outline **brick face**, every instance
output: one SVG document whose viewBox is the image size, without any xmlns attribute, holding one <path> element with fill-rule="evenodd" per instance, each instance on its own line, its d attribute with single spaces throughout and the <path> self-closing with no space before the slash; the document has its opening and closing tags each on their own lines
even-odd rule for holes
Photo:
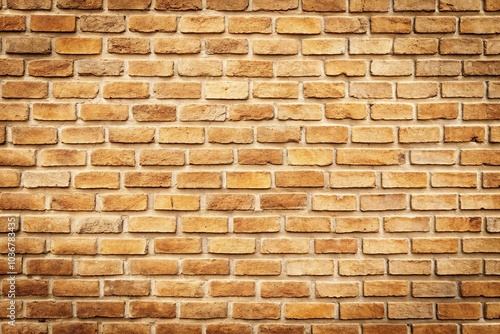
<svg viewBox="0 0 500 334">
<path fill-rule="evenodd" d="M 16 259 L 11 268 L 6 256 L 0 262 L 2 276 L 16 269 L 16 327 L 2 323 L 1 333 L 278 334 L 495 334 L 499 333 L 500 255 L 500 127 L 496 124 L 500 119 L 500 4 L 498 0 L 105 0 L 3 0 L 0 18 L 0 232 L 8 232 L 12 218 L 16 235 Z M 0 238 L 0 253 L 6 254 L 9 246 L 6 235 Z M 0 317 L 7 319 L 8 298 L 3 299 Z M 4 296 L 8 294 L 10 283 L 5 277 L 0 284 Z"/>
</svg>

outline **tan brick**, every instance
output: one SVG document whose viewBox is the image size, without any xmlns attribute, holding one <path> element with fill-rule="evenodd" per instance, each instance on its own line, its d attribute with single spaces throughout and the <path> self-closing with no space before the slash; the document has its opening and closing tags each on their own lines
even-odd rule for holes
<svg viewBox="0 0 500 334">
<path fill-rule="evenodd" d="M 500 186 L 500 174 L 496 172 L 483 172 L 483 179 L 482 184 L 483 188 L 496 188 Z"/>
<path fill-rule="evenodd" d="M 467 150 L 463 149 L 462 151 L 461 149 L 460 162 L 461 165 L 500 165 L 500 153 L 496 150 L 482 150 L 478 149 L 472 150 Z"/>
<path fill-rule="evenodd" d="M 329 217 L 292 217 L 288 216 L 285 223 L 285 230 L 289 232 L 331 232 L 331 221 Z"/>
<path fill-rule="evenodd" d="M 396 93 L 398 98 L 409 99 L 426 99 L 438 96 L 438 90 L 439 88 L 437 83 L 431 82 L 410 82 L 406 83 L 402 82 L 397 84 L 397 88 Z"/>
<path fill-rule="evenodd" d="M 397 11 L 435 11 L 435 0 L 425 0 L 421 1 L 407 0 L 394 0 L 394 10 Z"/>
<path fill-rule="evenodd" d="M 420 211 L 433 210 L 431 211 L 440 210 L 453 210 L 457 209 L 458 205 L 457 200 L 457 196 L 453 194 L 415 194 L 411 196 L 411 207 L 413 210 Z"/>
<path fill-rule="evenodd" d="M 107 43 L 107 49 L 109 53 L 126 54 L 146 54 L 150 53 L 150 44 L 148 39 L 140 38 L 125 38 L 118 37 L 114 38 L 108 38 Z"/>
<path fill-rule="evenodd" d="M 433 303 L 423 302 L 389 302 L 387 307 L 388 317 L 390 319 L 430 319 L 434 318 L 434 307 Z"/>
<path fill-rule="evenodd" d="M 23 183 L 26 188 L 64 188 L 69 187 L 70 179 L 70 172 L 59 172 L 55 171 L 53 172 L 49 171 L 43 172 L 26 171 L 23 175 Z"/>
<path fill-rule="evenodd" d="M 453 38 L 444 38 L 440 40 L 440 49 L 439 47 L 440 54 L 462 54 L 477 55 L 482 54 L 483 50 L 483 44 L 481 39 L 471 38 L 467 39 Z"/>
<path fill-rule="evenodd" d="M 304 303 L 285 303 L 285 319 L 330 319 L 334 318 L 335 305 L 328 303 Z"/>
<path fill-rule="evenodd" d="M 225 318 L 227 315 L 228 309 L 227 311 L 228 305 L 224 302 L 182 302 L 180 305 L 180 319 L 206 319 Z"/>
<path fill-rule="evenodd" d="M 357 201 L 356 196 L 352 195 L 314 195 L 312 199 L 312 211 L 355 211 L 357 207 Z"/>
<path fill-rule="evenodd" d="M 326 1 L 304 0 L 302 0 L 302 7 L 304 11 L 308 11 L 329 12 L 342 12 L 346 11 L 347 7 L 345 1 L 341 0 Z"/>
<path fill-rule="evenodd" d="M 359 34 L 368 32 L 368 25 L 369 21 L 366 17 L 346 16 L 326 16 L 324 22 L 324 31 L 327 33 L 357 33 Z"/>
<path fill-rule="evenodd" d="M 129 115 L 128 106 L 123 104 L 82 104 L 80 112 L 80 117 L 85 121 L 98 121 L 102 120 L 119 121 L 124 121 L 128 119 Z"/>
<path fill-rule="evenodd" d="M 82 150 L 56 149 L 46 149 L 41 152 L 39 162 L 41 166 L 82 166 L 86 165 L 86 159 L 87 155 L 86 151 Z"/>
<path fill-rule="evenodd" d="M 50 54 L 52 50 L 50 38 L 46 37 L 5 37 L 5 52 L 8 54 Z"/>
<path fill-rule="evenodd" d="M 226 38 L 222 38 L 216 39 L 214 38 L 206 40 L 205 46 L 207 54 L 247 54 L 249 51 L 249 47 L 248 40 L 244 39 Z"/>
<path fill-rule="evenodd" d="M 100 275 L 98 276 L 109 275 L 123 275 L 123 264 L 121 260 L 98 260 L 82 259 L 78 261 L 77 267 L 77 271 L 79 275 L 86 276 L 93 276 Z"/>
<path fill-rule="evenodd" d="M 437 126 L 421 126 L 403 127 L 402 125 L 399 129 L 398 139 L 400 143 L 433 143 L 440 142 L 442 137 L 441 132 L 441 128 Z"/>
<path fill-rule="evenodd" d="M 112 318 L 123 317 L 125 312 L 125 303 L 122 301 L 101 301 L 97 302 L 85 301 L 80 301 L 76 303 L 76 313 L 77 317 L 82 319 L 99 317 L 108 318 Z"/>
<path fill-rule="evenodd" d="M 394 129 L 390 127 L 364 127 L 358 126 L 360 127 L 353 127 L 351 133 L 351 139 L 353 143 L 391 143 L 395 141 Z"/>
<path fill-rule="evenodd" d="M 417 16 L 415 19 L 415 31 L 419 33 L 454 33 L 457 28 L 457 20 L 455 17 L 447 16 Z"/>
<path fill-rule="evenodd" d="M 361 211 L 372 211 L 395 210 L 403 210 L 407 208 L 407 200 L 405 194 L 375 194 L 371 195 L 360 195 L 360 207 Z"/>
<path fill-rule="evenodd" d="M 54 97 L 60 99 L 68 98 L 91 99 L 97 97 L 99 90 L 99 84 L 96 82 L 89 82 L 79 81 L 77 82 L 63 81 L 52 82 L 52 92 Z M 50 106 L 50 104 L 46 104 L 44 105 Z"/>
<path fill-rule="evenodd" d="M 190 216 L 184 216 L 182 219 L 182 231 L 188 233 L 227 233 L 228 229 L 228 223 L 227 218 L 223 217 L 212 217 Z"/>
<path fill-rule="evenodd" d="M 271 3 L 267 1 L 263 0 L 253 0 L 252 3 L 252 9 L 255 11 L 262 10 L 266 11 L 285 10 L 289 10 L 298 8 L 298 0 L 281 0 L 277 2 L 273 2 Z"/>
<path fill-rule="evenodd" d="M 66 9 L 102 9 L 102 0 L 86 0 L 82 1 L 76 0 L 57 0 L 56 4 L 57 8 Z"/>
<path fill-rule="evenodd" d="M 144 323 L 131 323 L 127 324 L 119 323 L 105 323 L 107 324 L 103 324 L 103 329 L 102 333 L 105 334 L 110 334 L 119 332 L 123 332 L 130 331 L 134 333 L 141 334 L 148 334 L 150 331 L 150 324 Z"/>
<path fill-rule="evenodd" d="M 155 76 L 162 77 L 168 77 L 173 76 L 174 70 L 174 65 L 173 61 L 132 61 L 132 60 L 128 62 L 129 67 L 128 72 L 130 76 L 134 76 L 155 77 Z"/>
<path fill-rule="evenodd" d="M 389 281 L 385 280 L 383 281 L 370 281 L 364 282 L 363 287 L 363 293 L 365 297 L 368 296 L 384 297 L 393 296 L 408 296 L 410 290 L 407 281 L 401 281 L 393 280 Z"/>
<path fill-rule="evenodd" d="M 337 55 L 344 54 L 346 49 L 346 44 L 344 39 L 335 39 L 307 39 L 302 41 L 302 46 L 301 50 L 303 55 Z"/>
<path fill-rule="evenodd" d="M 278 17 L 276 21 L 276 32 L 279 34 L 317 34 L 321 33 L 322 27 L 322 22 L 320 17 Z"/>
<path fill-rule="evenodd" d="M 155 96 L 159 99 L 197 99 L 201 98 L 201 94 L 202 88 L 201 83 L 193 82 L 162 82 L 153 84 Z M 174 115 L 173 115 L 175 120 L 175 113 Z"/>
<path fill-rule="evenodd" d="M 374 172 L 356 171 L 340 171 L 336 172 L 330 172 L 330 188 L 374 188 L 376 185 L 376 175 Z"/>
<path fill-rule="evenodd" d="M 358 103 L 348 103 L 342 104 L 325 104 L 325 117 L 331 119 L 352 119 L 357 120 L 366 119 L 368 112 L 366 104 Z"/>
<path fill-rule="evenodd" d="M 392 275 L 430 275 L 432 271 L 431 268 L 431 260 L 410 260 L 398 259 L 389 260 L 389 273 Z"/>
<path fill-rule="evenodd" d="M 104 296 L 146 296 L 150 294 L 151 287 L 150 289 L 151 282 L 146 280 L 105 280 L 104 283 Z"/>
<path fill-rule="evenodd" d="M 75 188 L 84 189 L 94 189 L 98 188 L 113 189 L 118 189 L 120 186 L 120 176 L 118 172 L 94 172 L 90 171 L 88 172 L 81 172 L 76 174 L 74 180 L 74 184 Z"/>
<path fill-rule="evenodd" d="M 101 218 L 97 218 L 91 217 L 83 219 L 78 220 L 75 225 L 75 229 L 76 233 L 83 234 L 92 233 L 90 234 L 99 233 L 118 233 L 122 232 L 123 228 L 123 219 L 120 217 L 112 217 Z"/>
<path fill-rule="evenodd" d="M 307 238 L 287 238 L 267 239 L 261 239 L 261 254 L 305 254 L 309 252 L 309 246 L 310 240 Z"/>
<path fill-rule="evenodd" d="M 109 0 L 108 3 L 108 9 L 114 10 L 127 9 L 132 9 L 143 10 L 149 8 L 151 1 L 149 0 L 133 0 L 126 3 L 123 2 L 118 0 Z"/>
<path fill-rule="evenodd" d="M 131 301 L 129 306 L 130 318 L 175 318 L 176 314 L 176 307 L 175 303 L 167 302 L 143 301 Z M 146 334 L 149 330 L 149 328 L 143 332 Z"/>
<path fill-rule="evenodd" d="M 340 282 L 336 283 L 328 282 L 317 282 L 315 285 L 315 293 L 316 297 L 323 298 L 332 298 L 359 297 L 359 284 L 356 282 Z"/>
<path fill-rule="evenodd" d="M 393 96 L 393 87 L 391 83 L 387 82 L 351 82 L 349 88 L 349 96 L 360 99 L 391 99 Z"/>
<path fill-rule="evenodd" d="M 149 98 L 149 84 L 146 82 L 112 82 L 110 83 L 105 83 L 103 87 L 103 97 L 107 99 L 132 99 Z"/>
<path fill-rule="evenodd" d="M 302 193 L 275 193 L 273 194 L 262 194 L 260 200 L 261 209 L 266 210 L 273 210 L 296 209 L 301 209 L 305 208 L 306 204 L 307 198 L 306 194 Z"/>
<path fill-rule="evenodd" d="M 202 1 L 200 0 L 158 0 L 155 4 L 155 9 L 160 10 L 173 10 L 177 11 L 194 10 L 198 10 L 202 8 Z"/>
<path fill-rule="evenodd" d="M 389 54 L 391 50 L 391 40 L 386 38 L 373 38 L 369 39 L 363 38 L 351 38 L 349 42 L 349 53 L 353 55 L 374 55 Z"/>
<path fill-rule="evenodd" d="M 332 260 L 326 259 L 290 259 L 286 261 L 286 271 L 289 276 L 300 276 L 304 275 L 313 276 L 329 276 L 333 274 L 334 270 L 334 264 Z"/>
<path fill-rule="evenodd" d="M 183 15 L 180 19 L 179 24 L 179 28 L 180 32 L 185 33 L 220 33 L 224 32 L 225 28 L 225 16 L 201 16 L 187 15 Z"/>
<path fill-rule="evenodd" d="M 253 195 L 245 194 L 211 194 L 206 196 L 206 204 L 207 210 L 224 211 L 231 211 L 242 210 L 246 211 L 250 210 L 254 210 L 255 206 L 255 198 Z"/>
<path fill-rule="evenodd" d="M 101 202 L 102 211 L 142 211 L 147 210 L 148 204 L 148 196 L 145 194 L 124 195 L 110 194 L 102 195 L 102 204 Z"/>
<path fill-rule="evenodd" d="M 48 82 L 38 81 L 3 81 L 1 88 L 2 88 L 2 97 L 8 99 L 19 99 L 23 98 L 38 99 L 43 99 L 48 97 Z"/>
<path fill-rule="evenodd" d="M 437 39 L 431 38 L 396 38 L 394 41 L 394 54 L 411 55 L 430 55 L 438 53 L 438 43 Z"/>
<path fill-rule="evenodd" d="M 50 209 L 58 211 L 91 211 L 95 210 L 95 194 L 79 193 L 73 193 L 71 194 L 56 194 L 52 195 L 50 205 Z"/>
<path fill-rule="evenodd" d="M 181 143 L 186 144 L 200 144 L 204 142 L 204 138 L 205 136 L 203 127 L 166 127 L 164 128 L 159 128 L 159 143 L 177 144 Z"/>
<path fill-rule="evenodd" d="M 244 10 L 248 7 L 249 1 L 247 0 L 239 0 L 235 1 L 232 3 L 228 3 L 222 0 L 211 0 L 207 1 L 207 9 L 211 9 L 225 11 L 227 10 L 230 11 Z"/>
<path fill-rule="evenodd" d="M 51 259 L 40 259 L 31 259 L 26 261 L 26 271 L 25 271 L 27 275 L 48 275 L 67 276 L 72 275 L 73 271 L 73 260 L 65 258 Z"/>
<path fill-rule="evenodd" d="M 409 243 L 407 239 L 391 239 L 387 238 L 383 239 L 375 239 L 365 238 L 363 241 L 363 254 L 407 254 L 409 250 Z"/>
<path fill-rule="evenodd" d="M 233 149 L 191 149 L 189 152 L 189 164 L 194 165 L 220 165 L 231 164 L 234 162 L 233 153 Z"/>
<path fill-rule="evenodd" d="M 91 164 L 94 166 L 135 166 L 135 159 L 134 150 L 128 150 L 120 149 L 122 150 L 114 149 L 97 149 L 92 152 L 91 159 Z"/>
<path fill-rule="evenodd" d="M 248 99 L 249 95 L 249 84 L 245 82 L 233 82 L 228 81 L 224 82 L 207 82 L 205 85 L 205 98 L 208 99 L 236 100 L 241 100 Z"/>
<path fill-rule="evenodd" d="M 31 31 L 38 32 L 74 32 L 76 28 L 76 17 L 72 15 L 31 15 L 30 22 L 30 27 Z"/>
<path fill-rule="evenodd" d="M 25 31 L 26 29 L 26 16 L 20 15 L 1 15 L 0 18 L 0 31 Z"/>
<path fill-rule="evenodd" d="M 328 334 L 326 333 L 335 334 L 341 334 L 339 333 L 348 334 L 357 334 L 361 331 L 358 324 L 313 324 L 312 329 L 315 334 Z"/>
<path fill-rule="evenodd" d="M 255 239 L 251 238 L 233 238 L 229 239 L 225 238 L 208 238 L 208 252 L 215 254 L 250 254 L 255 253 L 256 247 Z"/>
<path fill-rule="evenodd" d="M 128 223 L 128 232 L 155 232 L 172 233 L 176 231 L 176 219 L 173 217 L 166 217 L 142 216 L 137 217 L 130 217 Z"/>
<path fill-rule="evenodd" d="M 16 170 L 4 169 L 1 174 L 0 177 L 0 187 L 2 188 L 15 187 L 19 187 L 21 183 L 21 175 L 20 171 Z"/>
<path fill-rule="evenodd" d="M 124 32 L 126 28 L 125 16 L 121 15 L 99 15 L 93 14 L 91 15 L 83 15 L 79 17 L 81 31 L 86 32 L 114 33 Z"/>
<path fill-rule="evenodd" d="M 246 297 L 255 296 L 256 283 L 253 281 L 210 281 L 210 295 L 217 297 Z"/>
<path fill-rule="evenodd" d="M 201 281 L 189 281 L 183 282 L 173 281 L 169 281 L 157 280 L 156 283 L 156 295 L 164 297 L 203 297 L 204 295 L 205 283 Z"/>
<path fill-rule="evenodd" d="M 337 164 L 342 165 L 400 165 L 405 162 L 406 156 L 405 151 L 396 149 L 392 150 L 376 149 L 337 149 Z"/>
<path fill-rule="evenodd" d="M 269 17 L 258 16 L 250 17 L 238 17 L 228 17 L 228 32 L 235 34 L 250 34 L 252 33 L 269 34 L 272 32 L 272 19 Z"/>
<path fill-rule="evenodd" d="M 337 217 L 335 221 L 335 233 L 353 233 L 357 232 L 364 233 L 378 232 L 380 223 L 378 217 L 365 217 L 361 218 L 357 217 Z"/>
<path fill-rule="evenodd" d="M 172 333 L 181 334 L 201 334 L 202 332 L 202 325 L 200 324 L 173 323 L 159 323 L 157 326 L 157 333 L 160 334 L 174 334 Z"/>
<path fill-rule="evenodd" d="M 72 279 L 62 280 L 60 279 L 53 282 L 52 293 L 55 296 L 75 296 L 88 297 L 92 296 L 95 297 L 99 296 L 99 282 L 95 281 Z"/>
<path fill-rule="evenodd" d="M 321 120 L 323 112 L 321 104 L 278 104 L 278 111 L 277 115 L 279 120 L 304 120 L 308 121 Z"/>
<path fill-rule="evenodd" d="M 132 144 L 135 143 L 150 143 L 154 141 L 155 132 L 155 128 L 143 127 L 129 127 L 125 128 L 119 127 L 110 127 L 108 137 L 109 135 L 109 142 L 114 143 Z"/>
<path fill-rule="evenodd" d="M 168 188 L 171 186 L 172 172 L 163 172 L 143 171 L 145 172 L 137 171 L 133 171 L 131 172 L 126 172 L 125 174 L 124 183 L 125 187 L 132 188 L 140 187 L 149 188 Z"/>
<path fill-rule="evenodd" d="M 463 319 L 466 320 L 474 320 L 478 319 L 482 316 L 482 312 L 481 303 L 437 303 L 437 318 L 441 320 Z"/>
<path fill-rule="evenodd" d="M 134 119 L 139 122 L 170 122 L 176 120 L 176 107 L 173 105 L 151 104 L 146 104 L 144 105 L 136 105 L 132 107 L 132 111 Z"/>
<path fill-rule="evenodd" d="M 298 45 L 296 40 L 292 39 L 281 39 L 259 39 L 253 40 L 252 46 L 252 50 L 254 54 L 259 55 L 294 55 L 298 54 Z"/>
<path fill-rule="evenodd" d="M 390 5 L 390 0 L 351 0 L 349 4 L 349 8 L 350 12 L 388 12 Z"/>
<path fill-rule="evenodd" d="M 433 172 L 431 175 L 431 183 L 432 187 L 444 187 L 471 188 L 477 188 L 477 174 L 472 172 Z"/>
<path fill-rule="evenodd" d="M 124 61 L 120 60 L 105 59 L 101 60 L 80 60 L 77 62 L 78 66 L 78 74 L 81 76 L 96 76 L 100 77 L 105 76 L 119 76 L 123 74 L 124 68 Z"/>
<path fill-rule="evenodd" d="M 25 103 L 0 103 L 0 121 L 24 121 L 28 119 L 29 111 L 29 106 Z"/>
<path fill-rule="evenodd" d="M 325 74 L 331 76 L 345 75 L 348 76 L 366 76 L 366 69 L 367 65 L 366 61 L 362 60 L 325 60 Z"/>
<path fill-rule="evenodd" d="M 486 17 L 468 16 L 460 17 L 460 34 L 496 34 L 500 32 L 500 30 L 498 27 L 498 23 L 499 17 Z"/>
<path fill-rule="evenodd" d="M 190 60 L 186 59 L 178 61 L 177 68 L 178 73 L 180 76 L 195 77 L 199 76 L 204 77 L 217 77 L 222 76 L 223 66 L 222 61 L 216 60 L 209 60 L 201 59 L 203 60 L 193 59 Z"/>
<path fill-rule="evenodd" d="M 463 109 L 463 120 L 494 120 L 500 118 L 500 104 L 488 103 L 478 103 L 476 104 L 464 104 Z"/>
<path fill-rule="evenodd" d="M 32 109 L 33 117 L 38 120 L 53 121 L 65 121 L 76 120 L 76 109 L 74 104 L 61 104 L 41 103 L 33 104 Z"/>
<path fill-rule="evenodd" d="M 392 104 L 384 103 L 379 103 L 375 104 L 372 104 L 370 108 L 370 115 L 372 119 L 377 120 L 409 120 L 414 118 L 414 113 L 413 106 L 408 104 L 390 103 Z"/>
<path fill-rule="evenodd" d="M 460 205 L 461 209 L 468 210 L 480 210 L 478 209 L 493 210 L 498 209 L 499 205 L 500 194 L 469 194 L 465 195 L 460 195 Z"/>
<path fill-rule="evenodd" d="M 275 216 L 267 216 L 263 217 L 235 217 L 233 223 L 234 233 L 250 233 L 273 232 L 278 232 L 280 229 L 280 221 L 279 217 Z"/>
<path fill-rule="evenodd" d="M 101 239 L 100 252 L 102 254 L 130 254 L 128 255 L 137 254 L 146 254 L 147 250 L 147 243 L 146 239 L 141 239 L 138 238 L 134 239 Z"/>
<path fill-rule="evenodd" d="M 197 38 L 178 38 L 173 37 L 169 38 L 158 38 L 154 40 L 154 52 L 158 54 L 196 54 L 201 52 L 201 40 Z"/>
<path fill-rule="evenodd" d="M 130 259 L 129 261 L 131 274 L 150 275 L 173 275 L 177 274 L 178 270 L 178 265 L 177 260 L 169 259 L 158 259 L 150 260 L 142 258 L 136 259 Z M 156 286 L 158 290 L 159 288 L 160 281 L 156 281 Z"/>
<path fill-rule="evenodd" d="M 385 311 L 385 307 L 384 303 L 344 303 L 340 305 L 340 319 L 344 320 L 359 319 L 383 319 Z"/>
<path fill-rule="evenodd" d="M 72 303 L 69 301 L 52 301 L 49 300 L 45 301 L 31 301 L 26 303 L 26 308 L 25 312 L 27 318 L 47 318 L 51 319 L 58 318 L 71 318 L 73 311 Z"/>
<path fill-rule="evenodd" d="M 422 120 L 439 119 L 454 119 L 458 117 L 459 111 L 459 103 L 423 103 L 418 105 L 417 115 L 418 119 Z"/>
<path fill-rule="evenodd" d="M 457 285 L 455 282 L 429 281 L 413 281 L 412 284 L 412 297 L 455 297 L 457 294 Z"/>
<path fill-rule="evenodd" d="M 374 33 L 401 33 L 399 34 L 410 33 L 412 30 L 412 22 L 410 17 L 396 16 L 389 17 L 379 16 L 371 16 L 371 32 Z"/>
<path fill-rule="evenodd" d="M 462 70 L 461 62 L 457 60 L 416 60 L 415 75 L 418 77 L 425 77 L 448 76 L 457 76 L 461 74 Z"/>
<path fill-rule="evenodd" d="M 383 275 L 385 272 L 385 261 L 382 259 L 367 259 L 363 260 L 340 260 L 338 265 L 339 275 L 344 276 L 360 276 Z"/>
<path fill-rule="evenodd" d="M 175 32 L 177 29 L 177 17 L 172 15 L 157 15 L 153 16 L 147 15 L 130 15 L 129 18 L 129 30 L 135 32 Z"/>
<path fill-rule="evenodd" d="M 246 319 L 250 320 L 267 319 L 279 319 L 281 312 L 279 303 L 246 303 L 238 302 L 233 304 L 233 317 L 236 319 Z"/>
<path fill-rule="evenodd" d="M 0 75 L 3 76 L 22 76 L 24 73 L 24 60 L 20 59 L 0 59 Z"/>
<path fill-rule="evenodd" d="M 12 143 L 15 145 L 31 145 L 52 144 L 56 144 L 58 139 L 57 133 L 57 129 L 52 127 L 42 127 L 38 126 L 34 127 L 27 127 L 23 126 L 21 127 L 12 127 Z"/>
<path fill-rule="evenodd" d="M 382 184 L 383 188 L 426 188 L 428 184 L 428 180 L 427 173 L 423 172 L 382 172 Z"/>
</svg>

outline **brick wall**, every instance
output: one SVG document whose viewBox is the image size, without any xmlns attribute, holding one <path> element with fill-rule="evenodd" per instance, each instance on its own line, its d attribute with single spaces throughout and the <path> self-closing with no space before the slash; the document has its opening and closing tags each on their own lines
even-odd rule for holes
<svg viewBox="0 0 500 334">
<path fill-rule="evenodd" d="M 9 281 L 2 280 L 1 333 L 276 334 L 500 334 L 500 190 L 500 101 L 500 0 L 3 0 L 0 15 L 0 122 L 0 230 L 5 233 L 13 216 L 16 220 L 16 327 L 7 325 Z M 7 274 L 7 235 L 2 233 L 0 273 Z"/>
</svg>

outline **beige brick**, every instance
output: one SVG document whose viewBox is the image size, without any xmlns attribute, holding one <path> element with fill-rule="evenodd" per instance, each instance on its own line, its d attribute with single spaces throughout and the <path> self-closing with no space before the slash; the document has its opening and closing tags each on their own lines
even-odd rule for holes
<svg viewBox="0 0 500 334">
<path fill-rule="evenodd" d="M 155 9 L 160 10 L 186 11 L 189 10 L 198 10 L 202 8 L 202 1 L 200 0 L 158 0 L 155 4 Z"/>
<path fill-rule="evenodd" d="M 389 82 L 351 82 L 349 88 L 349 96 L 359 99 L 391 99 L 393 96 L 393 85 Z"/>
<path fill-rule="evenodd" d="M 333 39 L 307 39 L 302 41 L 302 46 L 301 50 L 303 55 L 337 55 L 344 54 L 346 49 L 346 44 L 344 39 Z"/>
<path fill-rule="evenodd" d="M 224 38 L 217 39 L 213 38 L 215 39 L 210 39 L 206 40 L 205 46 L 207 54 L 247 54 L 249 51 L 249 47 L 248 40 L 244 39 Z"/>
<path fill-rule="evenodd" d="M 31 15 L 30 22 L 30 27 L 31 31 L 36 32 L 74 32 L 76 28 L 76 17 L 72 15 Z"/>
<path fill-rule="evenodd" d="M 355 211 L 357 207 L 357 201 L 356 196 L 352 195 L 314 195 L 312 199 L 312 211 Z"/>
<path fill-rule="evenodd" d="M 216 60 L 204 59 L 200 60 L 196 59 L 184 59 L 178 61 L 177 68 L 178 73 L 180 76 L 195 77 L 199 76 L 204 77 L 215 77 L 222 76 L 222 61 Z"/>
<path fill-rule="evenodd" d="M 351 38 L 349 42 L 349 53 L 353 55 L 370 55 L 389 54 L 391 50 L 391 40 L 386 38 L 373 38 L 369 39 L 363 38 Z"/>
<path fill-rule="evenodd" d="M 404 55 L 432 55 L 438 53 L 438 40 L 434 38 L 396 38 L 394 41 L 394 53 Z M 421 18 L 420 16 L 416 19 Z"/>
<path fill-rule="evenodd" d="M 464 16 L 460 18 L 460 33 L 465 34 L 496 34 L 500 32 L 498 25 L 499 17 L 480 17 L 468 16 Z"/>
<path fill-rule="evenodd" d="M 439 91 L 438 83 L 430 82 L 402 82 L 397 84 L 397 88 L 396 93 L 398 98 L 409 99 L 427 99 L 438 96 L 438 89 Z"/>
<path fill-rule="evenodd" d="M 456 38 L 444 38 L 440 40 L 440 49 L 439 47 L 440 54 L 462 54 L 477 55 L 482 54 L 483 50 L 483 44 L 481 39 L 473 38 L 464 39 Z"/>
<path fill-rule="evenodd" d="M 161 77 L 166 77 L 173 76 L 174 70 L 174 65 L 173 61 L 129 61 L 128 65 L 129 67 L 128 72 L 130 76 L 137 76 L 152 77 L 156 76 Z"/>
<path fill-rule="evenodd" d="M 394 0 L 394 10 L 397 11 L 435 11 L 435 0 L 425 0 L 421 1 L 407 0 Z"/>
</svg>

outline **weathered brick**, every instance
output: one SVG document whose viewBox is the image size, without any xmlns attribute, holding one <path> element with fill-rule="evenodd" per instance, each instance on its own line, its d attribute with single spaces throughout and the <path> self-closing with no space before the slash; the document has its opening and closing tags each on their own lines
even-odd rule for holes
<svg viewBox="0 0 500 334">
<path fill-rule="evenodd" d="M 368 32 L 368 26 L 369 22 L 366 17 L 346 16 L 327 16 L 324 20 L 324 31 L 327 33 L 353 33 L 362 34 Z"/>
<path fill-rule="evenodd" d="M 98 15 L 94 14 L 92 15 L 83 15 L 79 17 L 80 21 L 80 27 L 81 31 L 86 32 L 114 33 L 124 32 L 126 28 L 125 16 L 121 15 Z"/>
<path fill-rule="evenodd" d="M 74 32 L 76 28 L 76 17 L 72 15 L 31 15 L 30 22 L 30 27 L 31 31 L 38 32 Z"/>
<path fill-rule="evenodd" d="M 158 32 L 175 32 L 177 28 L 177 18 L 172 15 L 157 15 L 153 16 L 147 15 L 130 15 L 129 18 L 129 30 L 135 32 L 143 32 L 147 33 Z M 145 0 L 149 2 L 151 0 Z"/>
<path fill-rule="evenodd" d="M 201 49 L 201 40 L 197 38 L 178 38 L 172 37 L 170 38 L 158 38 L 154 40 L 154 52 L 158 54 L 193 54 L 200 53 Z"/>
</svg>

